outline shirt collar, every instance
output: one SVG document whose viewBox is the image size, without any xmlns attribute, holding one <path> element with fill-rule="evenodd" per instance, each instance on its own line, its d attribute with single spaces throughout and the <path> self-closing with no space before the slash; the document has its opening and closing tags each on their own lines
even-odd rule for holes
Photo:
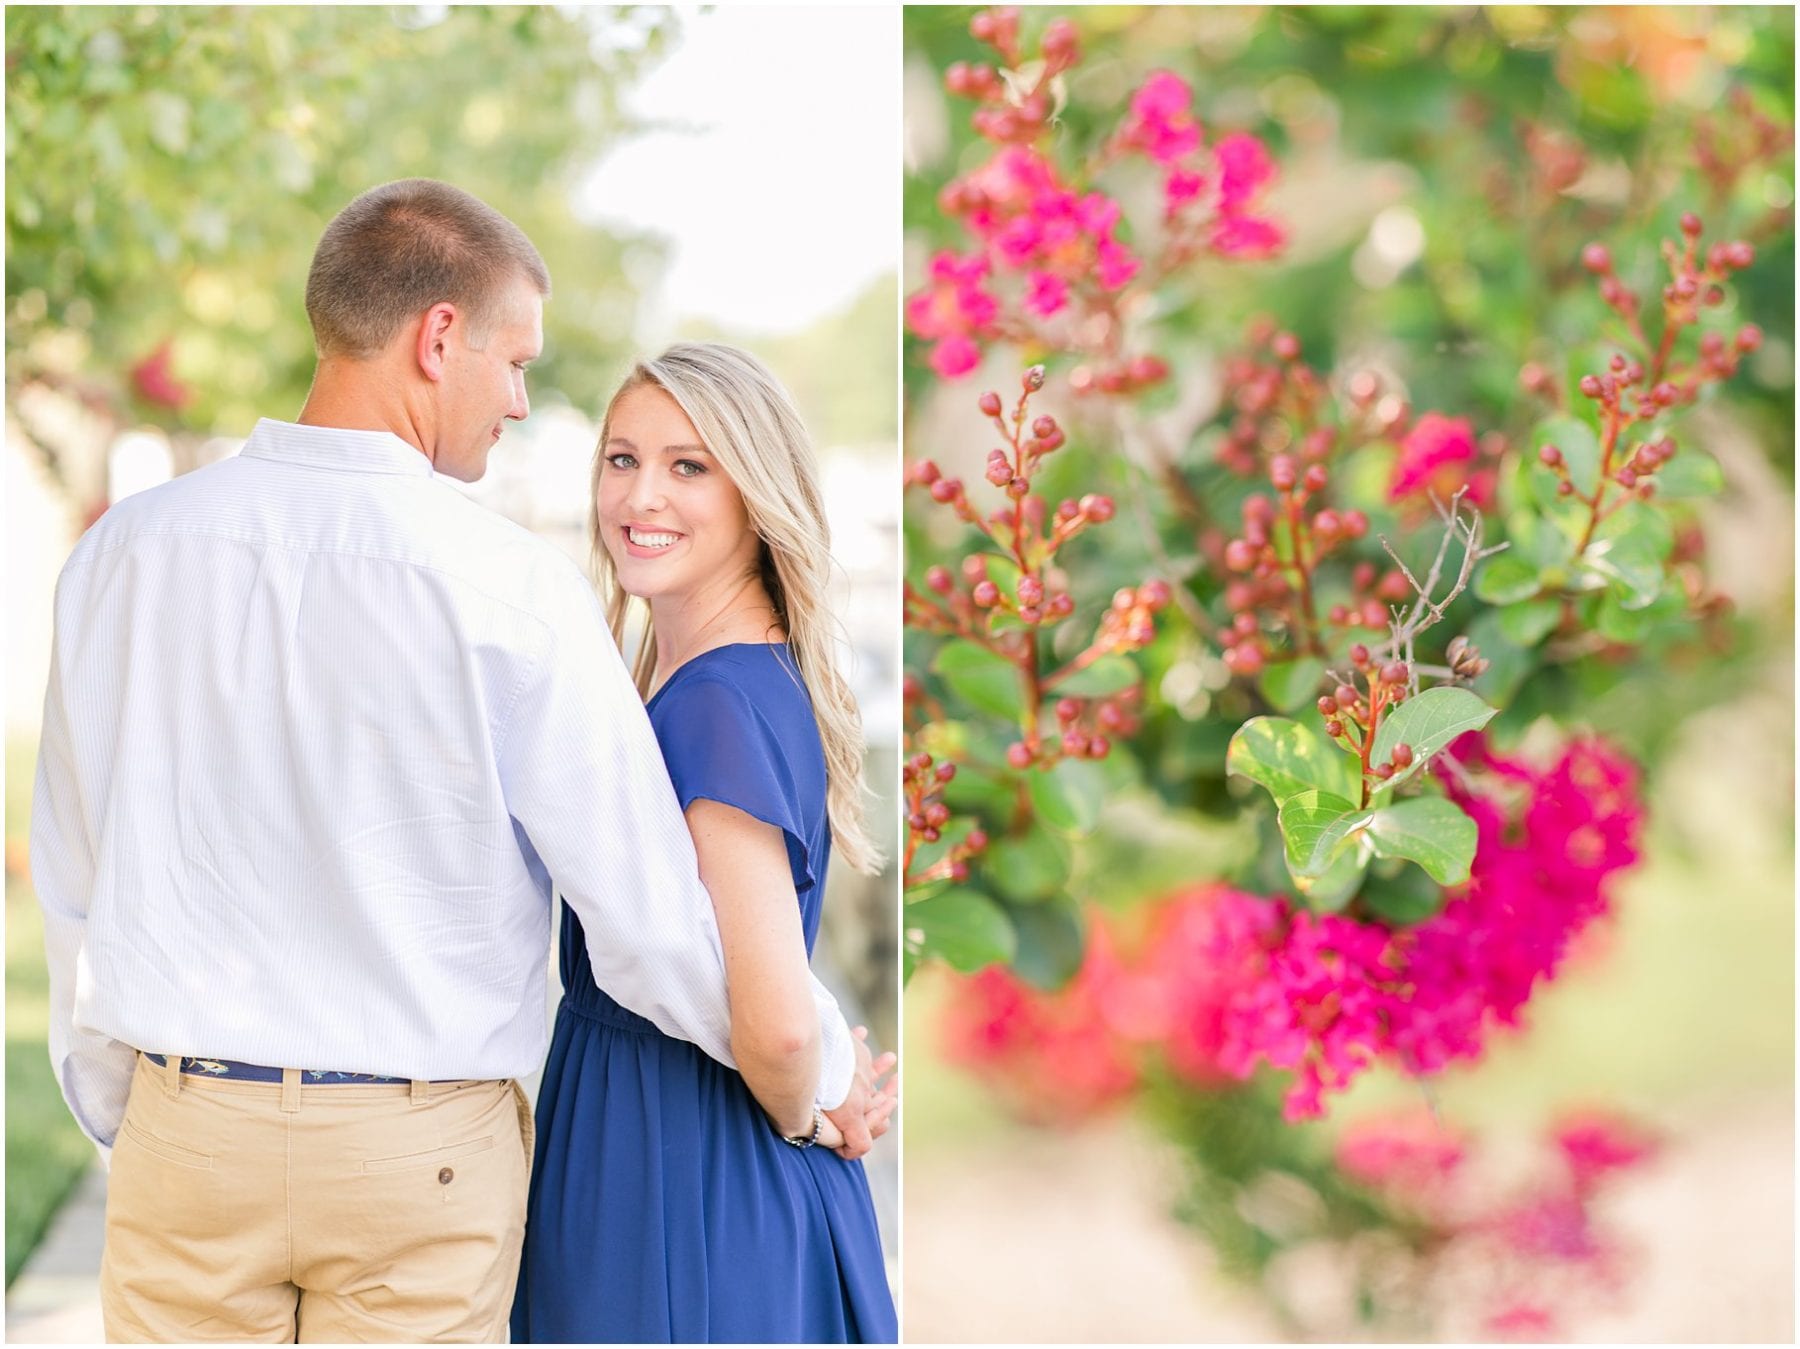
<svg viewBox="0 0 1800 1349">
<path fill-rule="evenodd" d="M 431 463 L 422 452 L 391 432 L 347 429 L 296 424 L 265 418 L 260 419 L 240 452 L 245 456 L 344 471 L 429 476 L 435 472 Z"/>
</svg>

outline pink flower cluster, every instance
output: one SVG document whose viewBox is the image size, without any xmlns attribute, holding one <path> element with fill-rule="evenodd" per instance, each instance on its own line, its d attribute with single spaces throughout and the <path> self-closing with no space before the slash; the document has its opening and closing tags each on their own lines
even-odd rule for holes
<svg viewBox="0 0 1800 1349">
<path fill-rule="evenodd" d="M 942 378 L 957 378 L 978 366 L 981 354 L 977 339 L 990 335 L 999 310 L 998 301 L 984 286 L 989 270 L 986 258 L 978 254 L 966 257 L 944 250 L 930 259 L 928 287 L 910 296 L 906 304 L 907 323 L 919 336 L 935 342 L 928 360 Z"/>
<path fill-rule="evenodd" d="M 1338 1141 L 1335 1160 L 1341 1172 L 1408 1212 L 1427 1234 L 1421 1250 L 1445 1267 L 1459 1264 L 1481 1271 L 1486 1330 L 1512 1339 L 1538 1339 L 1557 1332 L 1557 1308 L 1571 1305 L 1588 1292 L 1620 1288 L 1627 1269 L 1626 1247 L 1598 1221 L 1593 1205 L 1605 1184 L 1654 1155 L 1657 1144 L 1641 1126 L 1596 1110 L 1568 1117 L 1548 1133 L 1552 1160 L 1521 1190 L 1496 1196 L 1469 1174 L 1473 1151 L 1466 1137 L 1418 1111 L 1362 1120 L 1348 1126 Z"/>
<path fill-rule="evenodd" d="M 1401 440 L 1389 487 L 1389 501 L 1397 502 L 1432 495 L 1447 502 L 1459 488 L 1468 488 L 1464 500 L 1478 509 L 1485 509 L 1494 499 L 1497 481 L 1495 468 L 1478 466 L 1478 446 L 1470 421 L 1430 411 L 1419 417 Z"/>
<path fill-rule="evenodd" d="M 1186 82 L 1170 71 L 1156 71 L 1135 94 L 1114 142 L 1118 150 L 1143 154 L 1163 170 L 1165 221 L 1180 228 L 1205 219 L 1208 246 L 1219 255 L 1247 260 L 1271 257 L 1285 245 L 1286 234 L 1274 219 L 1254 213 L 1257 201 L 1276 176 L 1276 166 L 1265 145 L 1258 138 L 1241 132 L 1224 135 L 1207 151 L 1202 125 L 1191 113 L 1192 93 Z"/>
<path fill-rule="evenodd" d="M 1515 1026 L 1537 983 L 1556 977 L 1578 935 L 1609 911 L 1608 880 L 1635 860 L 1642 813 L 1630 764 L 1597 741 L 1574 741 L 1547 771 L 1493 753 L 1481 736 L 1466 736 L 1451 748 L 1460 770 L 1448 789 L 1480 831 L 1470 881 L 1424 922 L 1398 929 L 1213 886 L 1181 893 L 1157 908 L 1137 960 L 1123 960 L 1098 922 L 1088 964 L 1069 991 L 1052 998 L 1031 994 L 1027 1061 L 1014 1060 L 1028 1078 L 1048 1073 L 1037 1089 L 1052 1094 L 1071 1061 L 1084 1065 L 1084 1082 L 1102 1062 L 1119 1093 L 1129 1088 L 1133 1047 L 1157 1044 L 1174 1069 L 1206 1085 L 1247 1078 L 1262 1064 L 1296 1074 L 1283 1101 L 1288 1120 L 1321 1117 L 1325 1092 L 1341 1090 L 1377 1060 L 1421 1076 L 1481 1055 L 1492 1026 Z M 1012 976 L 989 971 L 976 986 L 990 1011 Z M 957 1040 L 964 1049 L 981 1038 L 969 1030 L 985 1013 L 965 999 Z M 984 1042 L 993 1063 L 1021 1043 L 1004 1033 Z M 1080 1055 L 1061 1053 L 1079 1040 Z"/>
</svg>

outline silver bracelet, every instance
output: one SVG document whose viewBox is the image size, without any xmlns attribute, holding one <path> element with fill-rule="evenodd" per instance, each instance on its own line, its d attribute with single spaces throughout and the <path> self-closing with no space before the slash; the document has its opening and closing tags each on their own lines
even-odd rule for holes
<svg viewBox="0 0 1800 1349">
<path fill-rule="evenodd" d="M 787 1144 L 802 1149 L 811 1148 L 817 1144 L 823 1129 L 824 1115 L 816 1103 L 813 1110 L 814 1118 L 814 1126 L 810 1136 L 802 1135 L 780 1135 Z"/>
</svg>

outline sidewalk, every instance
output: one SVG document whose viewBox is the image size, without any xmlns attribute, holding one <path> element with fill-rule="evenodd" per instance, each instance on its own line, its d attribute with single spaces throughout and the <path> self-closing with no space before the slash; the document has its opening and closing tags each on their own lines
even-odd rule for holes
<svg viewBox="0 0 1800 1349">
<path fill-rule="evenodd" d="M 6 1341 L 10 1343 L 101 1343 L 104 1339 L 96 1279 L 102 1254 L 106 1175 L 96 1163 L 78 1181 L 70 1197 L 54 1217 L 46 1235 L 6 1294 Z"/>
</svg>

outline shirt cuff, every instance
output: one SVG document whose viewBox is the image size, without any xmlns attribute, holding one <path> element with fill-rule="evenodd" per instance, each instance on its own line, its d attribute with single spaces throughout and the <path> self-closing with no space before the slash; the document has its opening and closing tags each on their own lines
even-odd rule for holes
<svg viewBox="0 0 1800 1349">
<path fill-rule="evenodd" d="M 821 1030 L 821 1076 L 815 1100 L 821 1110 L 830 1111 L 843 1104 L 850 1094 L 855 1072 L 856 1057 L 853 1043 L 844 1019 L 839 1015 L 827 1019 Z"/>
</svg>

